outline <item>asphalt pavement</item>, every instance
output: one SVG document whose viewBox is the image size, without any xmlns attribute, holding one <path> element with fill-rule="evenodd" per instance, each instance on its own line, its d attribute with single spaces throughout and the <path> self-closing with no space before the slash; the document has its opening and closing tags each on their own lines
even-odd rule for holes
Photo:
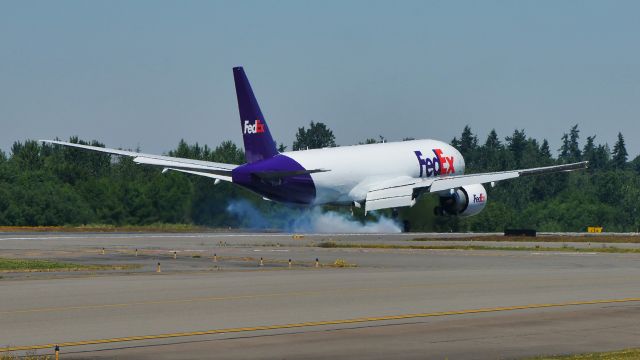
<svg viewBox="0 0 640 360">
<path fill-rule="evenodd" d="M 122 270 L 0 274 L 0 346 L 13 348 L 12 353 L 34 352 L 51 353 L 51 344 L 61 344 L 64 358 L 91 358 L 192 359 L 211 357 L 224 359 L 255 358 L 354 358 L 505 359 L 550 354 L 613 350 L 640 346 L 640 254 L 545 251 L 506 251 L 319 248 L 318 244 L 325 241 L 352 243 L 409 243 L 416 235 L 310 235 L 292 238 L 291 234 L 4 234 L 0 236 L 1 257 L 40 258 L 84 264 L 137 265 L 135 269 Z M 163 265 L 160 273 L 156 273 L 158 261 Z"/>
</svg>

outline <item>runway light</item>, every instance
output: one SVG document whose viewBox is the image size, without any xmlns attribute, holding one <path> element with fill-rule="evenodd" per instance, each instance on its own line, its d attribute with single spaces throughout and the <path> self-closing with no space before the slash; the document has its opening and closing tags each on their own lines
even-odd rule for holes
<svg viewBox="0 0 640 360">
<path fill-rule="evenodd" d="M 217 254 L 214 253 L 213 260 L 215 262 L 217 262 Z"/>
<path fill-rule="evenodd" d="M 291 268 L 292 266 L 292 261 L 290 258 L 288 261 L 288 267 Z"/>
<path fill-rule="evenodd" d="M 138 249 L 135 249 L 135 255 L 137 258 L 138 254 Z"/>
<path fill-rule="evenodd" d="M 319 260 L 320 259 L 316 258 L 315 263 L 315 267 L 318 268 L 319 266 Z"/>
<path fill-rule="evenodd" d="M 54 350 L 55 352 L 55 360 L 59 360 L 59 350 L 60 350 L 58 345 L 56 345 Z"/>
<path fill-rule="evenodd" d="M 105 255 L 105 249 L 103 246 L 101 253 L 103 255 Z"/>
<path fill-rule="evenodd" d="M 264 266 L 263 258 L 261 256 L 260 261 L 260 265 L 261 267 Z"/>
<path fill-rule="evenodd" d="M 159 261 L 157 264 L 157 268 L 156 272 L 159 273 L 161 273 L 161 266 Z"/>
<path fill-rule="evenodd" d="M 173 258 L 176 259 L 177 257 L 177 253 L 175 250 L 173 253 Z"/>
</svg>

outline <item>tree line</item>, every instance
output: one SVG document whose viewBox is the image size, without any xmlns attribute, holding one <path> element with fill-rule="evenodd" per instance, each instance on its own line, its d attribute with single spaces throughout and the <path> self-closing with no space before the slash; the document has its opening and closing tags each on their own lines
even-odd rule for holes
<svg viewBox="0 0 640 360">
<path fill-rule="evenodd" d="M 603 226 L 606 231 L 638 231 L 640 224 L 637 209 L 640 199 L 640 156 L 629 162 L 623 135 L 619 133 L 612 150 L 607 144 L 596 144 L 595 136 L 589 136 L 581 146 L 579 129 L 577 124 L 561 136 L 562 144 L 554 158 L 547 139 L 539 141 L 526 135 L 525 130 L 517 129 L 501 141 L 494 129 L 482 144 L 469 126 L 465 127 L 460 136 L 453 139 L 450 143 L 460 150 L 465 159 L 468 173 L 545 166 L 589 160 L 588 170 L 521 178 L 497 183 L 495 188 L 488 187 L 488 201 L 486 209 L 478 216 L 467 218 L 433 220 L 432 226 L 441 231 L 499 231 L 507 227 L 532 228 L 541 231 L 584 231 L 587 226 Z"/>
<path fill-rule="evenodd" d="M 274 228 L 282 227 L 287 216 L 295 216 L 298 208 L 265 201 L 248 191 L 224 182 L 214 186 L 212 179 L 171 172 L 163 174 L 158 168 L 133 164 L 132 159 L 28 140 L 14 143 L 8 155 L 0 151 L 0 226 L 40 226 L 94 224 L 137 225 L 160 223 L 182 223 L 225 228 L 251 227 L 251 220 L 239 218 L 226 210 L 230 203 L 242 199 L 251 203 L 266 217 L 272 216 Z M 629 161 L 623 135 L 619 134 L 613 148 L 596 142 L 596 136 L 590 136 L 581 144 L 580 131 L 577 125 L 561 136 L 562 144 L 555 157 L 546 138 L 541 141 L 530 137 L 521 128 L 501 139 L 493 129 L 482 142 L 469 126 L 450 142 L 464 155 L 467 173 L 535 167 L 589 160 L 589 170 L 504 181 L 489 189 L 487 208 L 478 216 L 468 218 L 435 217 L 432 212 L 438 198 L 426 196 L 412 208 L 402 209 L 399 218 L 411 222 L 411 229 L 417 231 L 499 231 L 511 227 L 533 228 L 542 231 L 582 231 L 588 226 L 603 226 L 606 231 L 638 231 L 640 224 L 637 207 L 640 202 L 640 156 Z M 233 142 L 225 141 L 214 148 L 182 141 L 166 155 L 219 162 L 240 164 L 244 162 L 244 151 Z M 323 123 L 312 122 L 308 128 L 298 128 L 293 150 L 336 146 L 334 133 Z M 73 136 L 69 141 L 96 146 L 105 146 L 97 141 L 84 141 Z M 361 143 L 385 142 L 385 137 L 364 139 Z M 366 222 L 361 210 L 356 209 L 355 218 Z M 331 208 L 335 211 L 351 212 L 349 208 Z M 280 143 L 281 152 L 287 147 Z"/>
</svg>

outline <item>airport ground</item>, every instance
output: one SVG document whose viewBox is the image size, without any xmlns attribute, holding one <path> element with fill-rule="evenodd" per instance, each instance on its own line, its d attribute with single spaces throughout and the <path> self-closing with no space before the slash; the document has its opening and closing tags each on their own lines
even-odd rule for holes
<svg viewBox="0 0 640 360">
<path fill-rule="evenodd" d="M 416 234 L 376 235 L 318 235 L 205 233 L 201 234 L 122 234 L 6 233 L 0 235 L 1 258 L 44 259 L 79 265 L 77 271 L 25 272 L 0 272 L 0 347 L 19 355 L 28 352 L 52 354 L 52 344 L 61 344 L 61 359 L 99 359 L 122 358 L 150 359 L 251 358 L 282 359 L 306 358 L 499 359 L 518 359 L 542 355 L 579 353 L 640 347 L 640 252 L 640 243 L 605 243 L 594 237 L 592 242 L 566 234 L 567 241 L 543 242 L 544 236 L 530 241 L 468 241 L 468 235 Z M 416 245 L 467 245 L 471 243 L 491 250 L 415 249 L 403 247 Z M 107 270 L 81 269 L 87 265 L 118 266 Z M 361 244 L 362 248 L 319 246 L 328 243 L 340 245 Z M 630 249 L 634 252 L 600 252 L 603 248 Z M 525 247 L 519 250 L 495 250 L 494 247 Z M 565 251 L 575 247 L 583 251 Z"/>
</svg>

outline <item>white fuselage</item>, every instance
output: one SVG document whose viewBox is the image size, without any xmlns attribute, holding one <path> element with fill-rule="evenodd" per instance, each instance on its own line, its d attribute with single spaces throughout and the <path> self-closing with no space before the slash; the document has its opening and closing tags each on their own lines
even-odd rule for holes
<svg viewBox="0 0 640 360">
<path fill-rule="evenodd" d="M 463 175 L 465 165 L 463 157 L 455 148 L 441 141 L 426 139 L 397 142 L 327 148 L 281 153 L 296 161 L 306 169 L 330 169 L 330 171 L 311 174 L 316 188 L 316 204 L 331 203 L 345 203 L 363 201 L 372 184 L 403 177 L 432 177 L 456 175 Z M 421 152 L 422 164 L 415 151 Z"/>
</svg>

